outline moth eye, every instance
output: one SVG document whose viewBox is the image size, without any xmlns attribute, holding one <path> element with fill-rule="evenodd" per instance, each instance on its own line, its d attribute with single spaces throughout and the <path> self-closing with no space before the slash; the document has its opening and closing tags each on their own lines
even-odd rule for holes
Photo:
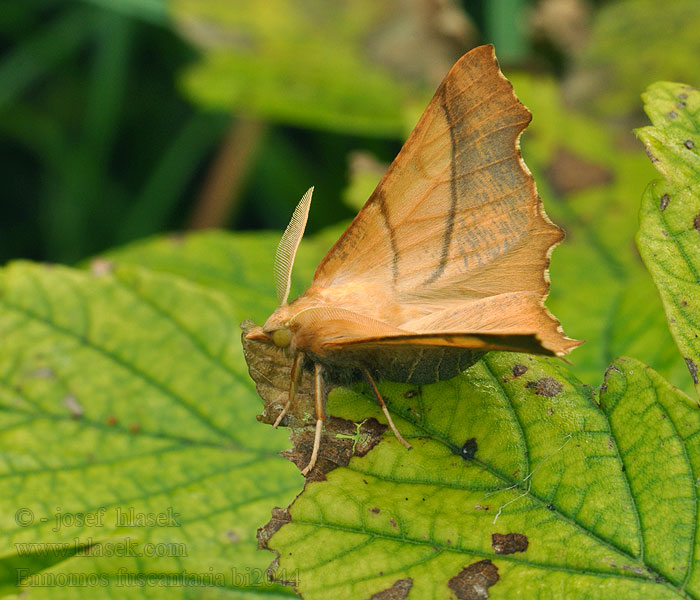
<svg viewBox="0 0 700 600">
<path fill-rule="evenodd" d="M 288 346 L 291 342 L 291 330 L 284 328 L 282 329 L 278 329 L 272 332 L 272 339 L 274 344 L 279 347 L 283 348 Z"/>
</svg>

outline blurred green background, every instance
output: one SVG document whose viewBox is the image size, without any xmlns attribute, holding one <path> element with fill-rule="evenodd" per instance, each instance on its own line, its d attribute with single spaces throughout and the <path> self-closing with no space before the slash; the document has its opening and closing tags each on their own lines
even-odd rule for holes
<svg viewBox="0 0 700 600">
<path fill-rule="evenodd" d="M 309 232 L 351 217 L 372 188 L 386 163 L 392 159 L 435 87 L 454 60 L 475 44 L 493 42 L 505 71 L 551 74 L 566 105 L 593 116 L 600 127 L 617 128 L 632 147 L 631 126 L 643 124 L 638 93 L 655 78 L 697 81 L 700 40 L 697 2 L 680 0 L 661 5 L 651 1 L 588 2 L 584 0 L 382 0 L 268 0 L 264 2 L 213 0 L 8 0 L 0 11 L 0 144 L 3 219 L 0 225 L 0 257 L 73 262 L 104 250 L 157 232 L 213 227 L 236 229 L 282 229 L 305 188 L 316 185 L 316 199 L 310 218 Z M 578 173 L 578 189 L 606 177 L 604 172 Z M 535 123 L 548 115 L 535 113 Z"/>
</svg>

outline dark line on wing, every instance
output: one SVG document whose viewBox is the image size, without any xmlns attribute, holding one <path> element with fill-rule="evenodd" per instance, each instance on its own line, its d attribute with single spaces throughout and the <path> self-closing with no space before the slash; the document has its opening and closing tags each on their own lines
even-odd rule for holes
<svg viewBox="0 0 700 600">
<path fill-rule="evenodd" d="M 426 284 L 434 283 L 443 273 L 449 257 L 449 251 L 455 223 L 457 203 L 456 164 L 455 165 L 456 149 L 456 141 L 452 118 L 447 106 L 446 95 L 446 85 L 443 89 L 443 99 L 442 106 L 448 126 L 451 140 L 451 177 L 450 188 L 451 204 L 443 239 L 443 246 L 441 251 L 440 262 L 430 278 L 426 280 Z"/>
<path fill-rule="evenodd" d="M 389 233 L 390 242 L 393 254 L 392 269 L 393 282 L 396 284 L 398 277 L 398 263 L 399 253 L 394 230 L 390 224 L 388 210 L 383 193 L 377 193 L 377 198 L 381 214 L 384 220 L 385 225 Z"/>
</svg>

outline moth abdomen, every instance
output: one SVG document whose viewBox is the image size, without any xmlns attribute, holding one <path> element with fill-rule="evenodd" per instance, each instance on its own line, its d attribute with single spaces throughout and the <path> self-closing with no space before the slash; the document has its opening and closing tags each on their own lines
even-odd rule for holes
<svg viewBox="0 0 700 600">
<path fill-rule="evenodd" d="M 407 349 L 396 346 L 391 348 L 384 348 L 380 350 L 364 349 L 360 352 L 341 352 L 334 356 L 314 359 L 322 363 L 326 370 L 326 379 L 333 384 L 344 385 L 363 379 L 362 368 L 367 369 L 375 380 L 424 385 L 453 378 L 478 361 L 485 352 L 461 348 L 437 348 Z"/>
<path fill-rule="evenodd" d="M 479 360 L 484 353 L 476 350 L 457 348 L 425 348 L 420 350 L 410 349 L 392 348 L 389 352 L 385 350 L 376 353 L 371 360 L 371 371 L 376 379 L 421 385 L 425 385 L 453 378 Z"/>
</svg>

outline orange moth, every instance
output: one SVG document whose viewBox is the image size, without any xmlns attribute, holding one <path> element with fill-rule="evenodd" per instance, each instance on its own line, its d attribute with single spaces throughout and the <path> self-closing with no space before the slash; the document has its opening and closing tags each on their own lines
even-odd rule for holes
<svg viewBox="0 0 700 600">
<path fill-rule="evenodd" d="M 293 302 L 288 303 L 292 264 L 305 227 L 313 188 L 303 196 L 278 246 L 274 271 L 279 306 L 262 327 L 252 328 L 245 337 L 284 348 L 293 364 L 288 399 L 274 426 L 278 425 L 293 403 L 303 369 L 313 370 L 316 425 L 311 461 L 302 472 L 307 475 L 317 460 L 324 418 L 324 384 L 360 376 L 368 382 L 398 440 L 410 447 L 395 427 L 374 379 L 423 384 L 453 377 L 472 364 L 487 350 L 501 350 L 562 356 L 581 343 L 565 336 L 559 323 L 543 304 L 549 289 L 548 269 L 550 253 L 564 235 L 545 213 L 532 176 L 520 156 L 519 137 L 532 117 L 500 70 L 491 45 L 477 47 L 463 56 L 447 74 L 410 136 L 361 211 L 317 267 L 311 286 Z"/>
</svg>

